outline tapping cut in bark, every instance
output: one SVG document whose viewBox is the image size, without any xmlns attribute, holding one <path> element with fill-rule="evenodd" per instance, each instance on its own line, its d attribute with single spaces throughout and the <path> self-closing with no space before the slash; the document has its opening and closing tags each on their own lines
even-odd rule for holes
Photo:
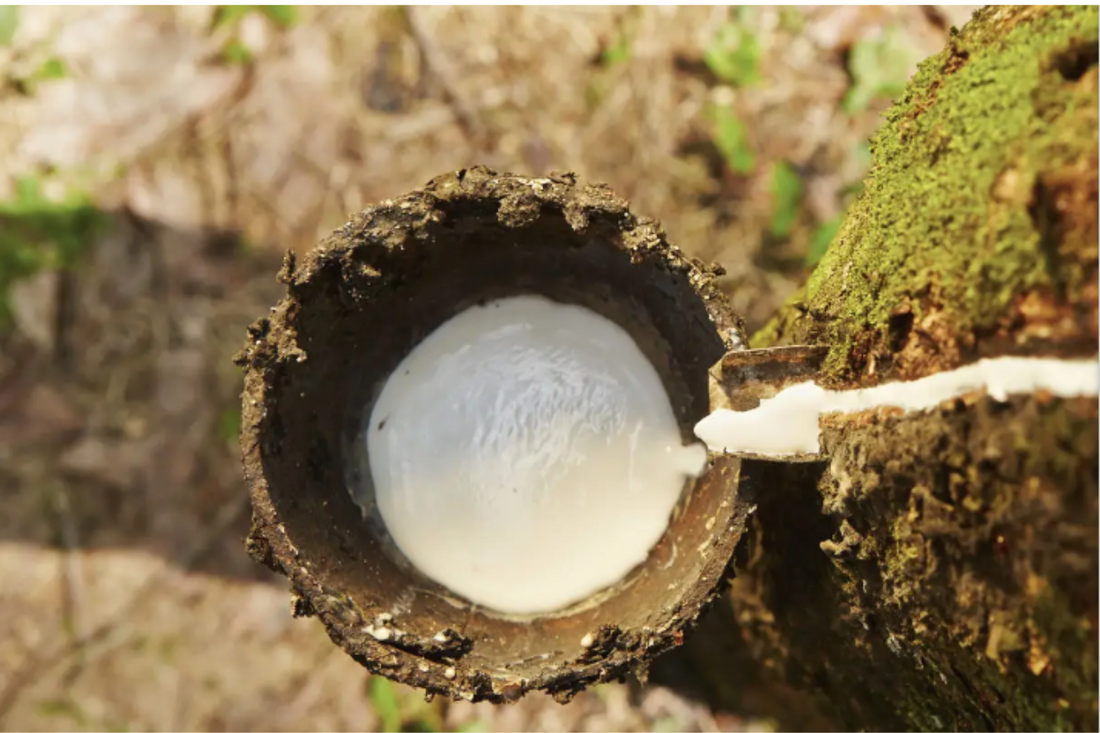
<svg viewBox="0 0 1100 733">
<path fill-rule="evenodd" d="M 1095 397 L 1100 389 L 1100 363 L 1095 359 L 1078 359 L 1002 357 L 982 360 L 953 370 L 940 372 L 917 380 L 888 382 L 874 387 L 841 391 L 825 390 L 810 380 L 786 387 L 754 408 L 741 412 L 723 408 L 717 409 L 695 425 L 695 433 L 713 451 L 758 458 L 789 461 L 818 458 L 820 454 L 820 420 L 828 415 L 857 413 L 883 409 L 904 412 L 926 411 L 946 402 L 978 392 L 1002 402 L 1012 395 L 1041 393 L 1062 398 Z M 764 356 L 784 349 L 754 350 Z"/>
</svg>

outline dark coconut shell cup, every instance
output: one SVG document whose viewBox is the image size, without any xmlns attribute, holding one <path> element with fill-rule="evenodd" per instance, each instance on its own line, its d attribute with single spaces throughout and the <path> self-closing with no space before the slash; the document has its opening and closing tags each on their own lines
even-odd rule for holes
<svg viewBox="0 0 1100 733">
<path fill-rule="evenodd" d="M 507 616 L 472 605 L 414 570 L 351 495 L 369 472 L 361 435 L 363 419 L 391 371 L 420 340 L 453 315 L 482 301 L 511 295 L 534 294 L 587 307 L 611 318 L 630 333 L 660 373 L 687 441 L 695 423 L 709 412 L 708 369 L 742 338 L 742 325 L 711 281 L 721 271 L 689 258 L 668 242 L 657 222 L 636 217 L 606 186 L 580 186 L 571 174 L 534 179 L 474 168 L 438 177 L 420 190 L 364 210 L 301 260 L 288 255 L 280 277 L 289 292 L 270 314 L 254 323 L 237 362 L 246 369 L 241 444 L 254 515 L 247 549 L 256 560 L 290 578 L 295 615 L 320 617 L 333 641 L 373 673 L 455 699 L 513 702 L 530 690 L 545 690 L 564 702 L 589 684 L 642 674 L 654 657 L 678 645 L 706 608 L 727 588 L 732 557 L 751 508 L 738 494 L 739 460 L 713 455 L 704 475 L 686 487 L 665 534 L 643 563 L 617 585 L 552 615 Z M 530 583 L 539 584 L 538 569 L 532 566 Z"/>
</svg>

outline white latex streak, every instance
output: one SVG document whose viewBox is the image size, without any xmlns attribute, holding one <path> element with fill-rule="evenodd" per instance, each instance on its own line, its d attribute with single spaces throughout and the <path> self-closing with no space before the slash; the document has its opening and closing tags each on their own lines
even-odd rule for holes
<svg viewBox="0 0 1100 733">
<path fill-rule="evenodd" d="M 993 399 L 1004 401 L 1010 395 L 1045 390 L 1058 397 L 1096 396 L 1100 390 L 1100 363 L 1096 360 L 1068 360 L 1045 358 L 1002 357 L 982 360 L 958 369 L 907 382 L 894 382 L 862 390 L 828 391 L 811 382 L 796 384 L 781 391 L 773 398 L 762 400 L 757 408 L 743 412 L 718 409 L 696 424 L 694 432 L 713 452 L 748 453 L 780 458 L 799 454 L 812 455 L 819 453 L 820 417 L 830 413 L 853 413 L 883 407 L 894 407 L 909 411 L 928 410 L 947 400 L 983 390 Z"/>
</svg>

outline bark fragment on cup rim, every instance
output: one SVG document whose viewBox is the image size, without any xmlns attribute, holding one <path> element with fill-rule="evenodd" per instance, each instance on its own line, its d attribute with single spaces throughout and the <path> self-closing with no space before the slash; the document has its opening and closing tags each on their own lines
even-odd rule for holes
<svg viewBox="0 0 1100 733">
<path fill-rule="evenodd" d="M 718 271 L 688 257 L 668 242 L 656 221 L 638 218 L 605 186 L 580 186 L 570 174 L 537 179 L 501 174 L 479 167 L 437 177 L 422 189 L 363 211 L 299 261 L 289 255 L 280 276 L 289 292 L 269 315 L 253 323 L 238 362 L 246 371 L 241 438 L 245 475 L 253 503 L 253 525 L 247 544 L 253 558 L 291 579 L 295 615 L 318 615 L 333 641 L 372 672 L 455 699 L 512 702 L 530 690 L 545 690 L 564 702 L 588 685 L 643 671 L 654 657 L 682 643 L 683 635 L 726 587 L 732 557 L 750 508 L 738 492 L 739 460 L 714 456 L 705 473 L 686 487 L 667 531 L 643 564 L 615 586 L 561 611 L 510 617 L 474 606 L 416 572 L 387 542 L 383 531 L 365 519 L 348 490 L 348 466 L 364 459 L 353 449 L 363 418 L 386 378 L 410 349 L 448 318 L 481 301 L 529 293 L 588 307 L 626 329 L 659 372 L 685 440 L 693 440 L 692 427 L 710 411 L 708 370 L 733 346 L 729 334 L 742 335 L 742 324 L 712 283 Z"/>
</svg>

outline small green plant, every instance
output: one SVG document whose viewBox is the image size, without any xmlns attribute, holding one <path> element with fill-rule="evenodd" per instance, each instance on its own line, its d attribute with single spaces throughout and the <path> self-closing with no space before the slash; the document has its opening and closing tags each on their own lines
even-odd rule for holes
<svg viewBox="0 0 1100 733">
<path fill-rule="evenodd" d="M 780 30 L 793 35 L 801 34 L 805 28 L 807 20 L 804 14 L 800 9 L 790 6 L 780 6 L 778 10 L 779 16 L 778 26 Z"/>
<path fill-rule="evenodd" d="M 253 13 L 261 14 L 277 27 L 284 30 L 292 27 L 299 22 L 298 6 L 264 5 L 257 6 L 245 5 L 234 5 L 230 6 L 217 6 L 211 24 L 211 31 L 224 27 L 235 28 L 243 18 Z M 252 50 L 234 33 L 222 49 L 222 57 L 227 63 L 234 64 L 250 63 L 254 57 Z"/>
<path fill-rule="evenodd" d="M 11 314 L 8 296 L 11 286 L 19 280 L 46 269 L 64 269 L 74 266 L 89 243 L 101 229 L 106 219 L 83 195 L 74 194 L 61 201 L 52 201 L 42 195 L 39 179 L 25 176 L 16 182 L 16 191 L 13 199 L 0 202 L 0 328 L 10 324 Z"/>
<path fill-rule="evenodd" d="M 629 60 L 631 56 L 631 47 L 630 40 L 625 33 L 620 33 L 616 38 L 613 44 L 604 50 L 601 56 L 601 63 L 606 67 L 612 67 L 623 63 Z"/>
<path fill-rule="evenodd" d="M 715 125 L 714 142 L 732 171 L 742 174 L 750 173 L 755 165 L 755 157 L 750 146 L 744 124 L 738 119 L 732 109 L 724 106 L 717 106 L 712 109 L 712 115 Z"/>
<path fill-rule="evenodd" d="M 239 439 L 241 427 L 241 413 L 239 405 L 234 405 L 223 410 L 219 418 L 218 431 L 221 438 L 228 443 L 234 443 Z"/>
<path fill-rule="evenodd" d="M 890 26 L 881 39 L 863 39 L 854 44 L 849 55 L 848 68 L 853 82 L 844 98 L 842 105 L 845 111 L 851 114 L 865 110 L 875 98 L 893 98 L 903 91 L 915 58 L 913 49 L 906 45 L 903 32 L 896 26 Z"/>
<path fill-rule="evenodd" d="M 267 5 L 265 6 L 256 6 L 270 21 L 281 28 L 286 29 L 293 27 L 298 22 L 299 16 L 297 6 Z"/>
<path fill-rule="evenodd" d="M 280 28 L 286 29 L 292 27 L 297 23 L 299 18 L 297 6 L 263 5 L 259 6 L 243 5 L 234 5 L 230 6 L 218 6 L 215 11 L 212 23 L 212 29 L 235 24 L 251 13 L 259 13 L 263 15 Z"/>
<path fill-rule="evenodd" d="M 68 76 L 68 68 L 62 60 L 57 58 L 50 58 L 43 62 L 36 71 L 34 75 L 35 79 L 40 81 L 61 79 Z"/>
<path fill-rule="evenodd" d="M 0 47 L 9 45 L 13 40 L 19 24 L 19 7 L 15 5 L 2 5 L 0 8 Z"/>
<path fill-rule="evenodd" d="M 780 160 L 774 165 L 771 178 L 772 212 L 770 227 L 771 233 L 777 237 L 788 237 L 795 226 L 799 215 L 803 189 L 801 177 L 787 161 Z"/>
<path fill-rule="evenodd" d="M 232 64 L 244 64 L 253 60 L 253 54 L 250 48 L 240 39 L 234 38 L 227 42 L 222 52 L 223 57 L 226 62 Z"/>
<path fill-rule="evenodd" d="M 443 721 L 440 709 L 418 694 L 402 694 L 402 688 L 384 677 L 375 676 L 370 678 L 369 687 L 369 696 L 373 707 L 380 719 L 381 730 L 390 733 L 435 733 L 443 729 Z M 463 727 L 458 730 L 480 731 L 480 727 Z M 470 721 L 475 726 L 480 726 L 482 721 Z"/>
<path fill-rule="evenodd" d="M 704 52 L 704 61 L 712 73 L 722 81 L 735 86 L 747 86 L 757 83 L 760 79 L 759 69 L 761 50 L 756 37 L 746 26 L 748 8 L 741 8 L 736 22 L 727 23 L 721 27 Z"/>
<path fill-rule="evenodd" d="M 583 92 L 586 105 L 590 110 L 594 110 L 602 104 L 610 91 L 616 84 L 617 75 L 608 72 L 629 62 L 632 55 L 632 32 L 633 24 L 629 15 L 601 52 L 598 60 L 599 72 L 587 75 Z"/>
<path fill-rule="evenodd" d="M 839 215 L 819 225 L 813 234 L 806 258 L 807 266 L 814 266 L 824 257 L 831 243 L 838 233 L 843 221 L 843 215 Z"/>
<path fill-rule="evenodd" d="M 45 717 L 66 719 L 80 728 L 88 729 L 90 721 L 85 712 L 71 699 L 57 698 L 42 700 L 37 706 L 39 714 Z"/>
<path fill-rule="evenodd" d="M 402 715 L 399 701 L 394 683 L 386 678 L 378 676 L 372 676 L 369 683 L 369 696 L 373 707 L 381 722 L 381 730 L 387 733 L 400 733 L 402 726 Z"/>
<path fill-rule="evenodd" d="M 44 82 L 66 78 L 68 74 L 68 67 L 60 58 L 48 58 L 29 74 L 18 78 L 13 78 L 11 81 L 16 89 L 21 93 L 27 95 L 33 94 L 37 86 Z"/>
<path fill-rule="evenodd" d="M 211 24 L 211 29 L 214 30 L 224 26 L 231 25 L 238 22 L 255 8 L 255 6 L 235 5 L 231 6 L 216 6 Z"/>
</svg>

